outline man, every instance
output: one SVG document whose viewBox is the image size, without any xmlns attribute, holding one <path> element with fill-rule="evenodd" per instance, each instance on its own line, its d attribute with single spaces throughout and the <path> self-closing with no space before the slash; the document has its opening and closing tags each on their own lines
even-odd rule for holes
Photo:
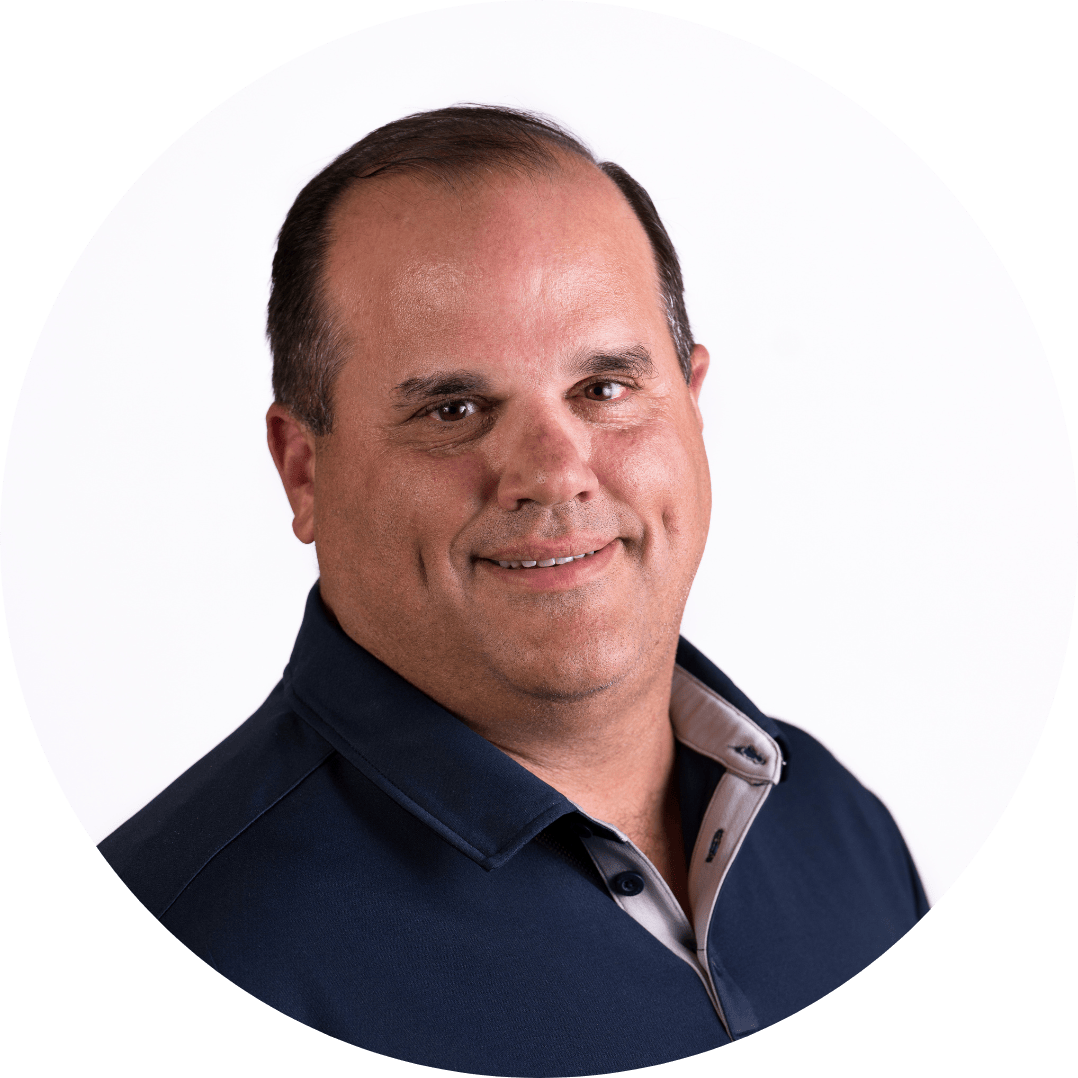
<svg viewBox="0 0 1078 1078">
<path fill-rule="evenodd" d="M 805 733 L 765 716 L 678 633 L 683 607 L 704 546 L 712 506 L 698 401 L 709 355 L 690 335 L 676 254 L 647 194 L 617 165 L 598 165 L 582 145 L 546 120 L 507 109 L 455 107 L 390 123 L 346 152 L 303 189 L 280 232 L 269 317 L 276 399 L 267 416 L 269 442 L 303 543 L 315 542 L 320 571 L 285 678 L 249 721 L 100 845 L 111 864 L 170 930 L 229 979 L 295 1018 L 363 1047 L 427 1065 L 501 1075 L 587 1074 L 646 1066 L 716 1047 L 782 1018 L 824 994 L 875 959 L 925 912 L 925 897 L 903 842 L 885 809 Z"/>
</svg>

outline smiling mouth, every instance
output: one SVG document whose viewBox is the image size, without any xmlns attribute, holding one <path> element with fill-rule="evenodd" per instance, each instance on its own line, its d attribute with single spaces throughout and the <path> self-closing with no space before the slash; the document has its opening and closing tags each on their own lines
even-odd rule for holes
<svg viewBox="0 0 1078 1078">
<path fill-rule="evenodd" d="M 518 569 L 545 568 L 565 564 L 588 557 L 592 556 L 598 551 L 592 550 L 581 554 L 562 557 L 529 560 L 511 561 L 496 561 L 501 568 Z"/>
</svg>

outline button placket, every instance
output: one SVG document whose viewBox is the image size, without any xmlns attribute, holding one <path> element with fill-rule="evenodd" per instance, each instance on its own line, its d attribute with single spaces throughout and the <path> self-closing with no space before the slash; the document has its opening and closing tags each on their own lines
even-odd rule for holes
<svg viewBox="0 0 1078 1078">
<path fill-rule="evenodd" d="M 580 830 L 581 840 L 617 904 L 647 931 L 692 968 L 699 978 L 725 1029 L 726 1024 L 709 975 L 697 959 L 695 935 L 687 916 L 665 881 L 647 857 L 627 837 L 608 825 L 601 825 L 619 838 L 613 839 L 592 833 L 585 836 Z"/>
<path fill-rule="evenodd" d="M 609 828 L 618 838 L 607 838 L 597 834 L 581 836 L 581 840 L 619 906 L 680 957 L 688 957 L 695 966 L 695 940 L 690 922 L 666 883 L 647 857 L 628 838 Z"/>
<path fill-rule="evenodd" d="M 736 1023 L 736 1032 L 731 1030 L 709 964 L 706 942 L 718 892 L 752 822 L 774 784 L 780 780 L 783 761 L 778 744 L 762 728 L 681 667 L 676 667 L 672 686 L 671 717 L 677 739 L 696 752 L 721 764 L 725 770 L 706 809 L 689 868 L 689 890 L 696 930 L 665 881 L 644 854 L 621 831 L 581 812 L 577 833 L 616 903 L 645 929 L 695 970 L 706 990 L 719 1019 L 731 1040 L 755 1027 L 754 1020 Z M 751 1017 L 747 1002 L 740 1013 L 735 1005 L 735 1016 Z"/>
</svg>

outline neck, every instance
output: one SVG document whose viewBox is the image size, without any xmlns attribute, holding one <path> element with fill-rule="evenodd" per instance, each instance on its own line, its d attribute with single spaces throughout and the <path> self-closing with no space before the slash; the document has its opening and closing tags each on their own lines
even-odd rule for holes
<svg viewBox="0 0 1078 1078">
<path fill-rule="evenodd" d="M 515 710 L 517 714 L 532 712 L 533 721 L 508 726 L 493 719 L 464 719 L 476 731 L 538 777 L 559 791 L 590 815 L 620 829 L 652 861 L 688 914 L 687 877 L 674 768 L 675 741 L 669 715 L 672 660 L 644 687 L 638 683 L 575 705 Z"/>
<path fill-rule="evenodd" d="M 658 633 L 639 649 L 626 674 L 601 688 L 563 695 L 516 685 L 492 667 L 476 662 L 474 651 L 463 647 L 450 663 L 441 653 L 426 654 L 414 639 L 396 639 L 392 633 L 367 631 L 363 618 L 342 618 L 348 609 L 335 613 L 346 633 L 475 731 L 592 816 L 620 829 L 647 855 L 688 912 L 687 877 L 674 772 L 675 744 L 669 710 L 677 634 Z"/>
</svg>

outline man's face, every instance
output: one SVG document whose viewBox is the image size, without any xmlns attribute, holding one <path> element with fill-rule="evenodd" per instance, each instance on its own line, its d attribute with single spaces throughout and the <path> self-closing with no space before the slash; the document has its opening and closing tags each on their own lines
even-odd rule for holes
<svg viewBox="0 0 1078 1078">
<path fill-rule="evenodd" d="M 652 253 L 641 225 L 612 182 L 594 167 L 570 160 L 553 176 L 497 175 L 449 186 L 401 175 L 365 182 L 337 210 L 325 278 L 329 308 L 345 339 L 347 358 L 333 391 L 334 432 L 315 440 L 309 513 L 297 512 L 296 534 L 316 542 L 323 597 L 349 635 L 447 706 L 489 692 L 534 700 L 574 700 L 627 681 L 671 657 L 683 606 L 706 540 L 711 492 L 696 400 L 708 355 L 698 347 L 692 387 L 683 380 L 663 310 Z"/>
</svg>

